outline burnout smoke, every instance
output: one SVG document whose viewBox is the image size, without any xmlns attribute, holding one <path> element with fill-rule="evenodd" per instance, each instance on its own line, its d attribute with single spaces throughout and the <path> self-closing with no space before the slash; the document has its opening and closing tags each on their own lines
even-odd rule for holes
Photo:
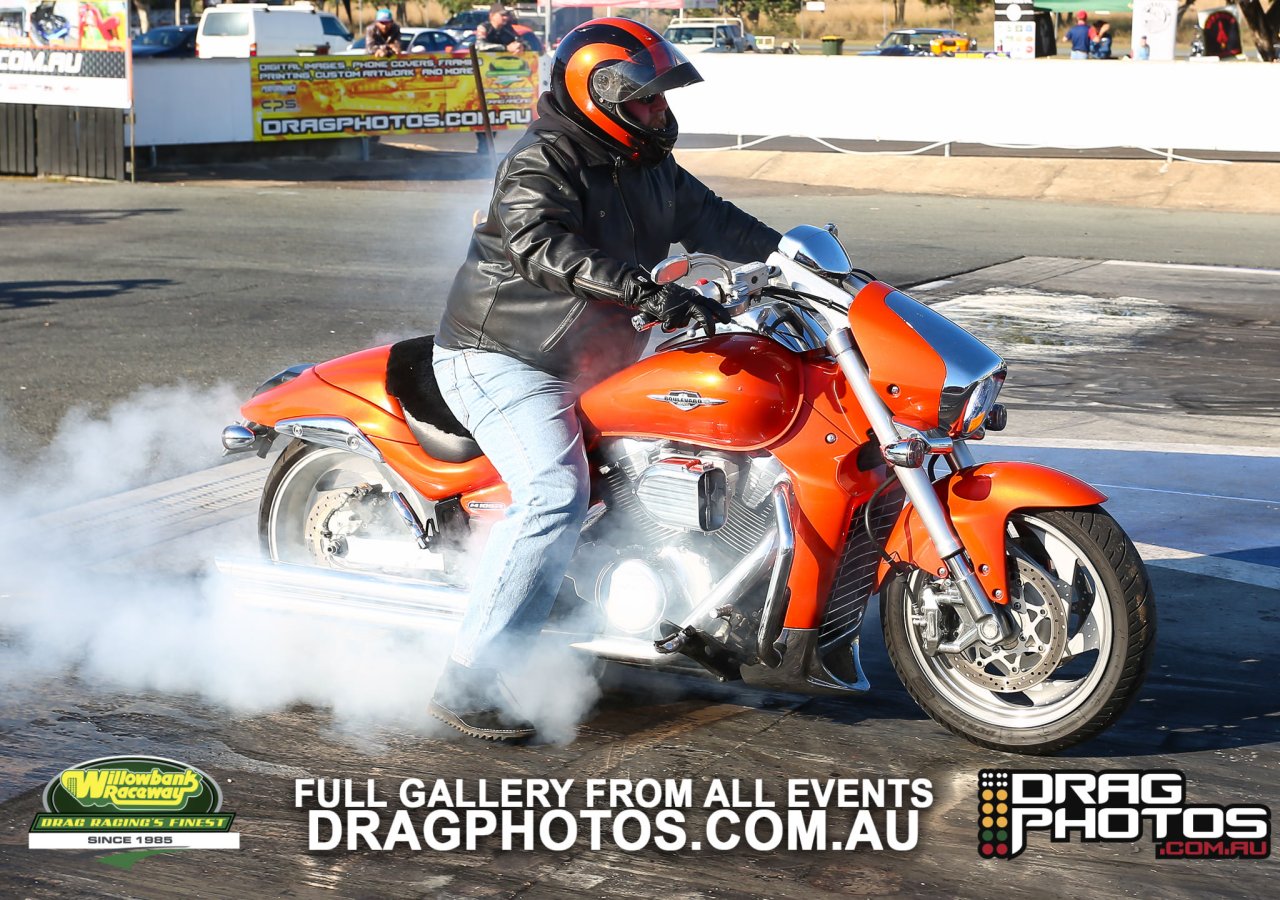
<svg viewBox="0 0 1280 900">
<path fill-rule="evenodd" d="M 241 556 L 255 546 L 252 510 L 230 528 L 201 531 L 194 540 L 166 540 L 162 521 L 136 523 L 124 535 L 113 526 L 96 527 L 102 498 L 216 465 L 221 460 L 220 427 L 238 418 L 236 392 L 227 385 L 204 390 L 180 386 L 145 390 L 102 413 L 77 408 L 67 415 L 53 439 L 36 460 L 0 457 L 0 473 L 11 497 L 0 514 L 0 686 L 12 704 L 41 683 L 72 676 L 97 689 L 199 695 L 243 715 L 274 711 L 301 702 L 332 709 L 338 731 L 363 732 L 378 724 L 441 735 L 444 728 L 426 717 L 426 705 L 451 637 L 413 628 L 392 628 L 269 608 L 242 600 L 216 573 L 212 560 L 222 555 Z M 539 644 L 528 658 L 526 670 L 510 680 L 530 686 L 519 693 L 548 740 L 568 741 L 597 694 L 594 680 L 569 651 Z"/>
</svg>

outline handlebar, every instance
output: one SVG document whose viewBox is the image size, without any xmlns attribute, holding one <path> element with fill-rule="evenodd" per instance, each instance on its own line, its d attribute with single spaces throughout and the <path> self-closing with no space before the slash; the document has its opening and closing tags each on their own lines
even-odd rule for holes
<svg viewBox="0 0 1280 900">
<path fill-rule="evenodd" d="M 733 269 L 727 261 L 708 254 L 695 253 L 667 258 L 652 268 L 650 275 L 656 283 L 665 284 L 676 282 L 698 267 L 708 266 L 717 269 L 723 278 L 712 281 L 703 278 L 692 288 L 711 300 L 720 301 L 729 300 L 721 305 L 730 316 L 743 312 L 752 297 L 760 294 L 767 285 L 770 273 L 768 266 L 763 262 L 750 263 Z M 661 322 L 643 313 L 638 313 L 630 321 L 637 332 L 645 332 Z"/>
</svg>

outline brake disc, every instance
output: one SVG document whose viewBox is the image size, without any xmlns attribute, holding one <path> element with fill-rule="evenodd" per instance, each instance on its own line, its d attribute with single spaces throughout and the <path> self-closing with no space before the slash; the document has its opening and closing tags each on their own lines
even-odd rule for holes
<svg viewBox="0 0 1280 900">
<path fill-rule="evenodd" d="M 351 501 L 361 499 L 369 492 L 367 486 L 362 485 L 356 488 L 346 488 L 318 493 L 307 517 L 304 528 L 304 541 L 314 560 L 321 565 L 333 565 L 345 551 L 345 538 L 359 530 L 364 523 L 351 505 Z"/>
<path fill-rule="evenodd" d="M 950 658 L 955 670 L 969 681 L 995 693 L 1018 693 L 1042 682 L 1061 664 L 1067 641 L 1068 618 L 1066 605 L 1046 572 L 1025 559 L 1016 558 L 1010 572 L 1011 597 L 1008 611 L 1018 626 L 1017 633 L 1003 644 L 993 647 L 977 644 L 964 652 Z"/>
</svg>

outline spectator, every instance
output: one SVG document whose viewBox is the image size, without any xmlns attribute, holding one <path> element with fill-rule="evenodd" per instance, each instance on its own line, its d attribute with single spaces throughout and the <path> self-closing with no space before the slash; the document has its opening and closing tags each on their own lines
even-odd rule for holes
<svg viewBox="0 0 1280 900">
<path fill-rule="evenodd" d="M 1094 24 L 1096 37 L 1091 46 L 1091 53 L 1094 59 L 1110 59 L 1113 40 L 1110 24 L 1103 20 L 1097 20 Z"/>
<path fill-rule="evenodd" d="M 490 7 L 488 24 L 481 24 L 476 30 L 476 49 L 480 51 L 504 51 L 512 53 L 521 52 L 525 47 L 523 40 L 512 26 L 514 15 L 502 2 L 495 2 Z"/>
<path fill-rule="evenodd" d="M 513 14 L 500 0 L 491 5 L 489 12 L 489 23 L 478 26 L 475 33 L 475 46 L 477 51 L 518 53 L 526 48 L 522 39 L 512 26 Z M 484 130 L 476 131 L 477 139 L 477 152 L 482 155 L 490 153 L 489 138 Z"/>
<path fill-rule="evenodd" d="M 1071 45 L 1070 58 L 1074 60 L 1079 59 L 1087 59 L 1089 55 L 1091 39 L 1087 13 L 1082 10 L 1076 13 L 1077 24 L 1070 28 L 1066 34 L 1066 40 Z"/>
<path fill-rule="evenodd" d="M 1147 37 L 1145 35 L 1140 37 L 1140 43 L 1135 52 L 1134 57 L 1136 60 L 1143 61 L 1150 59 L 1150 49 Z"/>
<path fill-rule="evenodd" d="M 379 58 L 393 57 L 403 52 L 400 28 L 394 19 L 390 10 L 384 8 L 378 10 L 374 22 L 365 30 L 366 53 Z"/>
</svg>

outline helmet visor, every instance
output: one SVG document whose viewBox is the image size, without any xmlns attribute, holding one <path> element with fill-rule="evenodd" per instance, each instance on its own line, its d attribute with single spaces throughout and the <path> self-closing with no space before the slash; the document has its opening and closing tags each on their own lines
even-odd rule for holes
<svg viewBox="0 0 1280 900">
<path fill-rule="evenodd" d="M 692 64 L 677 48 L 665 41 L 653 44 L 625 60 L 597 70 L 591 81 L 600 100 L 616 103 L 660 93 L 699 82 L 703 80 Z"/>
</svg>

